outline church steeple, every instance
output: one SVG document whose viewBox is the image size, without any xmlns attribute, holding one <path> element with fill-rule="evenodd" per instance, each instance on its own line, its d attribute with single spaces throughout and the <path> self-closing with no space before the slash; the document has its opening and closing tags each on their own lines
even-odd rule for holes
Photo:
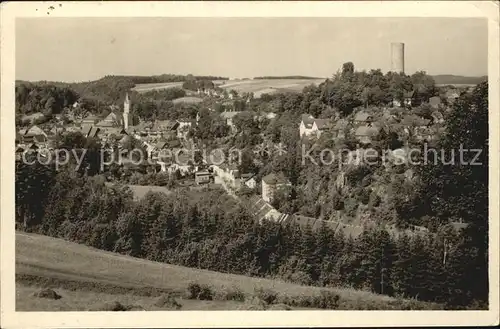
<svg viewBox="0 0 500 329">
<path fill-rule="evenodd" d="M 127 130 L 128 128 L 128 123 L 130 107 L 130 99 L 128 93 L 126 93 L 126 95 L 124 103 L 123 119 L 124 125 L 124 129 Z"/>
</svg>

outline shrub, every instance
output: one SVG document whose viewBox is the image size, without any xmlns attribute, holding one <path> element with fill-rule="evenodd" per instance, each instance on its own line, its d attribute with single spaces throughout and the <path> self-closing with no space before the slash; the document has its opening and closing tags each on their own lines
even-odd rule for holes
<svg viewBox="0 0 500 329">
<path fill-rule="evenodd" d="M 156 301 L 155 306 L 162 308 L 174 309 L 179 310 L 177 309 L 181 309 L 182 305 L 176 301 L 176 300 L 172 294 L 168 294 L 162 296 Z"/>
<path fill-rule="evenodd" d="M 187 299 L 208 300 L 212 300 L 213 298 L 213 293 L 210 287 L 206 285 L 201 285 L 197 283 L 191 283 L 188 285 L 186 297 Z"/>
<path fill-rule="evenodd" d="M 344 203 L 339 194 L 335 194 L 332 199 L 333 209 L 336 210 L 340 210 L 344 209 Z"/>
<path fill-rule="evenodd" d="M 319 308 L 322 309 L 337 309 L 339 305 L 340 296 L 330 291 L 324 290 L 323 289 L 318 297 L 318 295 L 313 297 L 313 307 Z"/>
<path fill-rule="evenodd" d="M 272 304 L 277 300 L 278 296 L 278 294 L 274 291 L 270 289 L 258 288 L 256 288 L 255 291 L 255 296 L 262 300 L 263 301 L 267 304 Z"/>
<path fill-rule="evenodd" d="M 373 207 L 378 207 L 380 205 L 381 201 L 381 199 L 377 194 L 373 193 L 370 196 L 369 205 Z"/>
<path fill-rule="evenodd" d="M 370 199 L 370 191 L 367 189 L 363 189 L 359 195 L 358 196 L 358 200 L 364 204 L 368 204 Z"/>
<path fill-rule="evenodd" d="M 57 300 L 63 298 L 53 290 L 51 289 L 44 289 L 34 294 L 35 297 L 50 299 Z"/>
<path fill-rule="evenodd" d="M 289 296 L 280 296 L 277 301 L 278 303 L 288 305 L 294 307 L 314 308 L 323 309 L 338 309 L 339 307 L 340 296 L 332 292 L 325 290 L 321 290 L 320 294 L 310 295 L 303 295 L 291 297 Z"/>
<path fill-rule="evenodd" d="M 245 296 L 244 292 L 239 289 L 238 287 L 233 287 L 235 288 L 226 289 L 216 293 L 216 299 L 223 300 L 230 300 L 242 302 L 245 301 Z"/>
</svg>

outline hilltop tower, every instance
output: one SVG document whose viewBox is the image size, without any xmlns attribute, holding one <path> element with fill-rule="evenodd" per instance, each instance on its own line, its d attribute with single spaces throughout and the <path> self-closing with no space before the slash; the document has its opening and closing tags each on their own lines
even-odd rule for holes
<svg viewBox="0 0 500 329">
<path fill-rule="evenodd" d="M 391 43 L 391 71 L 397 73 L 404 73 L 404 43 Z"/>
<path fill-rule="evenodd" d="M 129 121 L 128 123 L 129 117 L 130 105 L 130 101 L 128 93 L 127 93 L 125 98 L 124 105 L 123 119 L 124 127 L 125 130 L 129 128 L 128 127 Z"/>
</svg>

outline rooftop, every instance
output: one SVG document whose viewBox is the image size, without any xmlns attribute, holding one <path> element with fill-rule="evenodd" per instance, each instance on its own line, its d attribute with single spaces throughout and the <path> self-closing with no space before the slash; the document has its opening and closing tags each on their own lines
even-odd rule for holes
<svg viewBox="0 0 500 329">
<path fill-rule="evenodd" d="M 278 174 L 272 173 L 263 177 L 262 180 L 267 184 L 273 185 L 282 184 L 288 184 L 290 183 L 288 179 L 282 174 Z"/>
</svg>

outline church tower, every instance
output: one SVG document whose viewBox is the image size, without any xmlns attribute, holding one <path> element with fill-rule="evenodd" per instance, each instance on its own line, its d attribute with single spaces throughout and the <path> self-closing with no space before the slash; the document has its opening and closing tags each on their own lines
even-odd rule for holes
<svg viewBox="0 0 500 329">
<path fill-rule="evenodd" d="M 127 130 L 128 128 L 129 120 L 130 102 L 130 101 L 128 93 L 127 93 L 125 98 L 124 105 L 123 119 L 124 125 L 124 129 Z"/>
</svg>

